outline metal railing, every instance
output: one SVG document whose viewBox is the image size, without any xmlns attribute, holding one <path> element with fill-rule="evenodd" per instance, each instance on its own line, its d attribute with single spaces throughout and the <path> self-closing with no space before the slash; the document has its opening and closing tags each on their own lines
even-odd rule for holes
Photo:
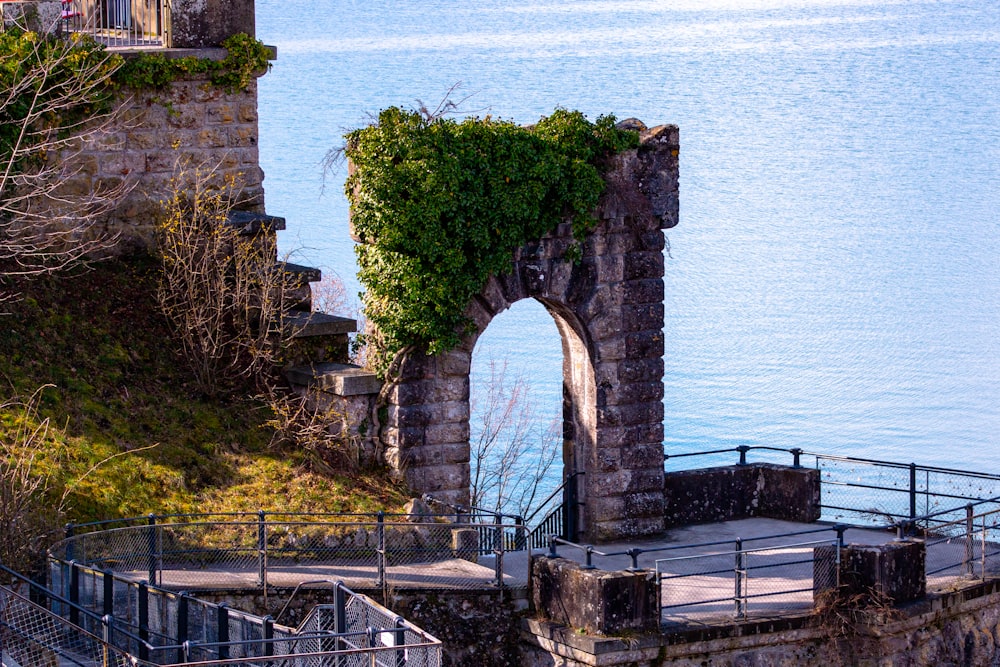
<svg viewBox="0 0 1000 667">
<path fill-rule="evenodd" d="M 187 596 L 121 579 L 114 574 L 71 564 L 69 596 L 49 591 L 0 566 L 0 571 L 14 586 L 0 586 L 0 650 L 15 665 L 43 664 L 37 658 L 40 652 L 63 659 L 59 664 L 98 665 L 285 665 L 289 667 L 378 665 L 388 667 L 439 667 L 443 648 L 438 640 L 368 598 L 353 592 L 339 582 L 332 582 L 334 604 L 316 606 L 297 629 L 278 625 L 269 617 L 260 617 Z"/>
<path fill-rule="evenodd" d="M 1000 574 L 1000 518 L 1000 508 L 976 513 L 976 505 L 970 504 L 964 508 L 965 516 L 961 519 L 944 522 L 932 521 L 933 528 L 924 531 L 922 535 L 926 549 L 926 562 L 925 569 L 928 588 L 945 588 L 961 580 L 979 579 L 984 581 L 988 576 Z M 952 515 L 955 511 L 949 510 L 947 514 Z"/>
<path fill-rule="evenodd" d="M 787 456 L 791 454 L 793 467 L 813 467 L 821 472 L 821 520 L 875 526 L 881 526 L 922 518 L 917 527 L 931 530 L 935 525 L 963 519 L 965 503 L 1000 506 L 1000 475 L 939 467 L 815 453 L 796 448 L 788 449 L 764 446 L 740 446 L 735 448 L 665 455 L 666 462 L 689 457 L 707 457 L 716 465 L 725 464 L 723 457 L 736 453 L 740 456 L 735 465 L 748 465 L 748 452 L 765 452 L 761 462 L 789 464 Z"/>
<path fill-rule="evenodd" d="M 211 584 L 213 588 L 244 588 L 293 587 L 304 578 L 324 577 L 342 579 L 353 588 L 365 589 L 390 587 L 432 589 L 483 588 L 527 585 L 527 571 L 504 571 L 504 553 L 524 547 L 526 530 L 522 523 L 493 521 L 494 517 L 465 516 L 458 522 L 454 514 L 428 516 L 376 514 L 368 515 L 326 514 L 270 514 L 262 511 L 257 513 L 155 516 L 67 526 L 67 538 L 50 548 L 50 558 L 64 563 L 73 562 L 103 570 L 110 569 L 136 581 L 173 588 L 191 589 Z"/>
<path fill-rule="evenodd" d="M 61 29 L 62 34 L 77 33 L 88 34 L 99 42 L 110 48 L 169 47 L 169 2 L 165 0 L 62 0 Z"/>
<path fill-rule="evenodd" d="M 532 527 L 528 537 L 528 547 L 533 549 L 547 548 L 550 535 L 556 535 L 571 542 L 579 539 L 579 507 L 584 504 L 579 500 L 578 479 L 586 473 L 581 471 L 568 475 L 563 481 L 539 506 L 524 522 Z M 533 523 L 537 517 L 541 517 L 537 523 Z"/>
<path fill-rule="evenodd" d="M 759 537 L 649 548 L 632 548 L 620 551 L 605 551 L 553 537 L 550 542 L 549 557 L 559 557 L 560 548 L 582 552 L 583 568 L 635 571 L 654 570 L 656 574 L 661 622 L 668 625 L 694 621 L 701 623 L 742 621 L 754 616 L 777 616 L 791 612 L 809 612 L 813 607 L 815 593 L 838 586 L 840 552 L 848 526 L 837 525 Z"/>
</svg>

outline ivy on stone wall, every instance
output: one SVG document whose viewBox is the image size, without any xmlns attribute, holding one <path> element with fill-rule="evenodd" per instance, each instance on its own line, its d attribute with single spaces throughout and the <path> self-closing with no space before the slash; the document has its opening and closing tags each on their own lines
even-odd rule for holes
<svg viewBox="0 0 1000 667">
<path fill-rule="evenodd" d="M 346 185 L 355 233 L 364 241 L 356 247 L 366 317 L 377 327 L 379 338 L 368 337 L 370 364 L 383 376 L 396 352 L 411 345 L 432 355 L 453 348 L 473 327 L 463 313 L 471 298 L 483 288 L 490 275 L 507 271 L 515 249 L 552 231 L 562 221 L 571 219 L 577 244 L 596 223 L 591 215 L 604 188 L 601 167 L 611 154 L 638 145 L 638 133 L 616 129 L 614 116 L 602 116 L 592 123 L 581 113 L 559 109 L 530 128 L 491 118 L 468 118 L 461 122 L 392 107 L 381 112 L 376 124 L 348 133 L 345 154 L 355 168 Z M 567 262 L 579 256 L 579 245 L 567 251 Z"/>
<path fill-rule="evenodd" d="M 238 33 L 226 39 L 222 45 L 228 52 L 224 60 L 215 60 L 193 56 L 170 58 L 161 53 L 144 53 L 128 57 L 113 79 L 117 84 L 137 89 L 162 88 L 177 79 L 198 74 L 208 74 L 212 84 L 231 92 L 246 89 L 258 74 L 269 69 L 270 49 L 261 42 L 243 33 Z"/>
</svg>

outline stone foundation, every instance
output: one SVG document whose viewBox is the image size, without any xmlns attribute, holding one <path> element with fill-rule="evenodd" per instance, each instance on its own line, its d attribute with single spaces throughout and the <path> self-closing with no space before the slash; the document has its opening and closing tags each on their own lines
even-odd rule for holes
<svg viewBox="0 0 1000 667">
<path fill-rule="evenodd" d="M 931 597 L 890 612 L 862 617 L 855 623 L 834 622 L 832 617 L 811 615 L 774 621 L 762 621 L 668 635 L 646 634 L 622 639 L 585 635 L 565 626 L 532 619 L 522 625 L 522 663 L 526 667 L 609 667 L 613 666 L 672 667 L 885 667 L 890 665 L 988 667 L 1000 663 L 1000 580 L 990 580 L 950 594 Z"/>
</svg>

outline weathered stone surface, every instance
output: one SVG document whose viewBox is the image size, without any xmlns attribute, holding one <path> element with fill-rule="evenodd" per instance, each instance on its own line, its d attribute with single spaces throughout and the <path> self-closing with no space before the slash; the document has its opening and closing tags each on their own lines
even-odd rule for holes
<svg viewBox="0 0 1000 667">
<path fill-rule="evenodd" d="M 667 527 L 758 517 L 781 519 L 806 523 L 818 520 L 820 516 L 820 478 L 818 470 L 810 468 L 794 468 L 770 464 L 756 463 L 667 473 L 664 477 L 664 493 Z"/>
<path fill-rule="evenodd" d="M 907 603 L 924 597 L 926 593 L 926 578 L 925 573 L 926 547 L 923 541 L 914 540 L 894 542 L 880 545 L 849 544 L 840 549 L 839 590 L 837 584 L 836 546 L 820 546 L 815 549 L 814 581 L 819 592 L 834 591 L 845 599 L 851 598 L 854 604 L 861 598 L 864 604 L 883 607 L 887 605 Z"/>
<path fill-rule="evenodd" d="M 532 607 L 538 616 L 593 634 L 603 635 L 627 632 L 655 630 L 659 624 L 659 609 L 657 603 L 655 573 L 647 571 L 638 572 L 587 570 L 578 563 L 560 558 L 536 557 L 532 559 L 531 572 Z"/>
<path fill-rule="evenodd" d="M 172 0 L 172 46 L 176 48 L 197 48 L 211 46 L 220 46 L 227 37 L 237 33 L 245 33 L 251 36 L 255 36 L 254 0 Z"/>
<path fill-rule="evenodd" d="M 100 225 L 118 234 L 121 242 L 115 251 L 122 253 L 150 249 L 153 243 L 153 224 L 161 201 L 166 200 L 174 187 L 185 188 L 193 179 L 195 168 L 215 165 L 213 177 L 220 182 L 232 178 L 242 189 L 241 206 L 260 212 L 263 208 L 262 172 L 258 165 L 256 101 L 256 82 L 245 91 L 227 92 L 211 85 L 205 75 L 192 75 L 153 91 L 123 93 L 131 98 L 125 111 L 123 122 L 100 133 L 81 146 L 71 145 L 61 158 L 65 163 L 67 176 L 54 194 L 58 197 L 72 198 L 92 192 L 101 184 L 116 179 L 125 182 L 130 189 L 118 206 L 97 221 Z M 225 50 L 207 49 L 189 55 L 218 57 Z M 244 110 L 237 114 L 232 111 L 238 108 Z"/>
</svg>

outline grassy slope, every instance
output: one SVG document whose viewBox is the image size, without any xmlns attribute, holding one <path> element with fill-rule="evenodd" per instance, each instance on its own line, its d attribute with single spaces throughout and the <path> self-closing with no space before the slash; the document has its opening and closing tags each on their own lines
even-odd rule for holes
<svg viewBox="0 0 1000 667">
<path fill-rule="evenodd" d="M 9 314 L 0 317 L 0 402 L 14 395 L 24 399 L 45 383 L 55 386 L 44 391 L 40 411 L 53 425 L 40 468 L 54 471 L 57 482 L 52 492 L 57 497 L 65 483 L 72 485 L 67 497 L 68 519 L 78 521 L 149 513 L 230 511 L 263 509 L 287 511 L 371 511 L 401 507 L 405 493 L 378 472 L 333 476 L 308 472 L 305 459 L 296 452 L 268 450 L 270 433 L 261 426 L 268 413 L 264 406 L 249 400 L 224 404 L 198 396 L 170 342 L 166 325 L 155 309 L 156 264 L 146 259 L 106 262 L 90 270 L 23 281 L 16 285 L 22 299 L 2 306 Z M 10 430 L 11 414 L 0 414 L 0 429 Z M 94 464 L 123 452 L 132 452 L 110 459 L 88 474 Z"/>
</svg>

